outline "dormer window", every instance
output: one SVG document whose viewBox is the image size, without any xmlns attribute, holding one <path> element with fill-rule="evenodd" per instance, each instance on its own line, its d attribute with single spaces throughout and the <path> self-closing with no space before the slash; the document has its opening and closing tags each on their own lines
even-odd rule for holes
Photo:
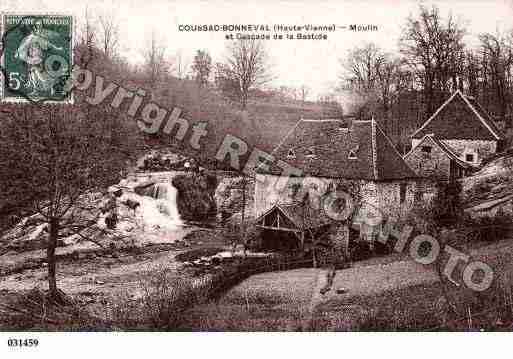
<svg viewBox="0 0 513 359">
<path fill-rule="evenodd" d="M 296 155 L 294 151 L 292 150 L 294 149 L 289 149 L 287 156 L 287 159 L 295 159 L 296 157 Z"/>
<path fill-rule="evenodd" d="M 347 122 L 344 122 L 340 124 L 339 130 L 342 132 L 348 132 L 349 130 L 349 126 Z"/>
<path fill-rule="evenodd" d="M 462 156 L 464 160 L 465 161 L 471 163 L 477 163 L 478 161 L 478 152 L 472 149 L 465 149 Z"/>
<path fill-rule="evenodd" d="M 311 159 L 315 158 L 315 154 L 312 148 L 308 148 L 310 149 L 306 149 L 305 154 L 306 158 Z"/>
<path fill-rule="evenodd" d="M 348 159 L 352 160 L 356 160 L 357 158 L 355 150 L 350 150 L 349 152 Z"/>
</svg>

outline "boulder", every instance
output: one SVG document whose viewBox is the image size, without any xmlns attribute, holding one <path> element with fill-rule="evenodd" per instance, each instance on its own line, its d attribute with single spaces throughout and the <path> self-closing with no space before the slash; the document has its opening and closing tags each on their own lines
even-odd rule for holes
<svg viewBox="0 0 513 359">
<path fill-rule="evenodd" d="M 208 174 L 197 174 L 192 173 L 177 176 L 172 180 L 172 184 L 178 190 L 177 203 L 178 210 L 183 220 L 197 221 L 201 221 L 209 219 L 215 216 L 217 207 L 214 198 L 214 194 L 217 183 L 216 177 Z"/>
</svg>

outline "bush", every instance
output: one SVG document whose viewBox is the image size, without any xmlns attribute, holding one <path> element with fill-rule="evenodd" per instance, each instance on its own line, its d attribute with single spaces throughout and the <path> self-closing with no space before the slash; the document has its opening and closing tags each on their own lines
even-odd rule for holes
<svg viewBox="0 0 513 359">
<path fill-rule="evenodd" d="M 461 231 L 466 234 L 467 238 L 471 241 L 479 241 L 492 242 L 504 239 L 510 234 L 512 227 L 511 225 L 512 221 L 512 217 L 499 210 L 495 215 L 473 219 L 467 218 Z"/>
<path fill-rule="evenodd" d="M 140 329 L 147 330 L 174 330 L 183 319 L 182 314 L 199 301 L 202 294 L 202 288 L 195 288 L 191 280 L 170 274 L 166 269 L 159 269 L 148 277 L 140 279 L 140 284 L 141 296 L 137 299 L 133 299 L 126 295 L 121 295 L 114 299 L 114 304 L 111 311 L 112 319 L 115 326 L 121 329 L 128 330 Z"/>
</svg>

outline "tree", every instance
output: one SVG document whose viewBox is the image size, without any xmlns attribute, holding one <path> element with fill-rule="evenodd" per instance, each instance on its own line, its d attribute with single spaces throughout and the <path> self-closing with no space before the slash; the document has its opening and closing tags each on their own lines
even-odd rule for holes
<svg viewBox="0 0 513 359">
<path fill-rule="evenodd" d="M 462 39 L 465 33 L 465 29 L 453 19 L 451 15 L 444 21 L 441 17 L 439 10 L 436 6 L 429 8 L 421 5 L 418 17 L 409 16 L 401 40 L 401 51 L 406 62 L 412 70 L 422 89 L 428 117 L 432 114 L 441 101 L 448 96 L 449 92 L 462 88 L 459 83 L 462 73 L 461 63 L 464 56 L 464 46 Z"/>
<path fill-rule="evenodd" d="M 300 96 L 303 103 L 304 104 L 310 92 L 310 88 L 308 86 L 304 85 L 302 85 L 299 89 Z"/>
<path fill-rule="evenodd" d="M 231 85 L 236 85 L 238 89 L 230 89 L 230 96 L 236 94 L 242 109 L 246 109 L 249 92 L 252 88 L 257 88 L 270 80 L 270 76 L 268 68 L 268 57 L 262 41 L 253 40 L 238 40 L 227 46 L 228 55 L 225 64 L 217 67 L 217 75 L 221 80 L 222 83 L 228 83 Z"/>
<path fill-rule="evenodd" d="M 236 78 L 229 76 L 229 71 L 226 65 L 221 63 L 217 63 L 215 67 L 215 84 L 217 89 L 228 99 L 235 102 L 239 102 L 242 97 L 239 81 Z"/>
<path fill-rule="evenodd" d="M 356 109 L 356 113 L 366 113 L 367 117 L 371 115 L 368 111 L 375 115 L 383 113 L 385 118 L 389 117 L 392 104 L 400 87 L 399 83 L 400 69 L 400 61 L 392 57 L 390 54 L 386 53 L 375 44 L 371 43 L 356 48 L 350 51 L 346 59 L 341 61 L 343 70 L 340 76 L 342 83 L 342 88 L 349 90 L 358 96 L 358 101 L 363 107 Z"/>
<path fill-rule="evenodd" d="M 209 54 L 206 50 L 197 50 L 196 54 L 193 61 L 192 69 L 195 79 L 201 87 L 206 85 L 208 82 L 212 68 L 212 60 Z"/>
<path fill-rule="evenodd" d="M 113 13 L 109 13 L 103 14 L 98 17 L 100 42 L 101 48 L 106 56 L 109 58 L 115 57 L 117 53 L 117 49 L 119 42 L 119 28 Z"/>
<path fill-rule="evenodd" d="M 83 46 L 90 47 L 95 45 L 96 39 L 96 30 L 92 20 L 90 10 L 89 12 L 89 7 L 86 7 L 83 19 L 83 23 L 80 29 L 79 34 L 79 44 Z"/>
<path fill-rule="evenodd" d="M 9 199 L 17 203 L 22 203 L 25 209 L 31 214 L 30 221 L 40 224 L 44 224 L 47 231 L 47 253 L 49 296 L 57 300 L 64 300 L 57 288 L 55 252 L 59 238 L 74 234 L 85 236 L 83 232 L 96 223 L 100 213 L 88 198 L 89 193 L 103 190 L 108 186 L 118 181 L 120 173 L 130 152 L 130 133 L 123 127 L 124 121 L 115 121 L 115 113 L 102 106 L 91 106 L 79 103 L 74 105 L 26 104 L 22 106 L 14 106 L 3 107 L 3 130 L 0 135 L 0 184 Z"/>
<path fill-rule="evenodd" d="M 459 223 L 463 215 L 463 206 L 461 198 L 461 194 L 462 188 L 460 183 L 454 180 L 447 183 L 445 182 L 441 182 L 437 184 L 437 194 L 433 200 L 431 213 L 433 222 L 438 228 L 449 227 L 454 227 Z"/>
<path fill-rule="evenodd" d="M 154 88 L 159 81 L 159 80 L 163 75 L 167 75 L 170 69 L 169 65 L 165 59 L 166 48 L 162 41 L 158 39 L 158 34 L 153 30 L 150 35 L 149 44 L 148 48 L 143 52 L 145 63 L 145 71 L 148 77 L 148 81 L 150 86 Z"/>
<path fill-rule="evenodd" d="M 189 64 L 185 59 L 183 55 L 182 50 L 178 50 L 180 51 L 177 51 L 175 56 L 174 65 L 175 71 L 178 78 L 181 79 L 185 78 Z"/>
<path fill-rule="evenodd" d="M 510 121 L 506 121 L 506 116 L 509 111 L 509 107 L 511 102 L 511 97 L 510 92 L 511 84 L 507 81 L 511 79 L 511 69 L 513 62 L 513 57 L 512 50 L 504 37 L 500 35 L 494 35 L 487 33 L 479 35 L 479 39 L 481 43 L 482 60 L 488 64 L 485 68 L 488 76 L 486 77 L 490 80 L 489 89 L 495 94 L 500 120 L 505 121 L 508 128 L 512 125 Z"/>
</svg>

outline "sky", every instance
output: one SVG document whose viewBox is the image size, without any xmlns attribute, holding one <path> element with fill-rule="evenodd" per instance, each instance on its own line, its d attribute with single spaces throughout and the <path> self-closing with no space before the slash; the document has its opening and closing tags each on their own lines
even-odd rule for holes
<svg viewBox="0 0 513 359">
<path fill-rule="evenodd" d="M 511 0 L 457 0 L 449 1 L 377 0 L 371 1 L 337 0 L 312 1 L 308 0 L 286 1 L 258 0 L 248 1 L 190 0 L 186 1 L 158 0 L 76 0 L 72 2 L 68 0 L 0 0 L 0 11 L 20 13 L 70 13 L 76 16 L 78 25 L 83 21 L 86 5 L 92 14 L 107 14 L 120 24 L 120 52 L 132 63 L 141 63 L 143 49 L 147 47 L 150 35 L 154 30 L 167 48 L 167 56 L 172 60 L 179 52 L 186 63 L 190 63 L 197 49 L 207 49 L 215 62 L 223 60 L 227 41 L 223 32 L 185 32 L 178 29 L 178 25 L 209 24 L 260 24 L 272 26 L 276 24 L 293 25 L 309 24 L 347 26 L 351 24 L 377 25 L 378 31 L 357 32 L 341 29 L 327 33 L 328 40 L 269 40 L 265 42 L 273 75 L 272 86 L 298 87 L 305 85 L 311 89 L 309 98 L 315 100 L 317 96 L 332 92 L 336 86 L 341 69 L 340 62 L 350 49 L 368 42 L 374 42 L 391 53 L 397 52 L 402 29 L 407 17 L 417 12 L 420 3 L 427 5 L 436 4 L 444 17 L 451 12 L 466 25 L 468 32 L 466 42 L 471 46 L 475 44 L 477 34 L 513 28 L 513 4 Z"/>
</svg>

